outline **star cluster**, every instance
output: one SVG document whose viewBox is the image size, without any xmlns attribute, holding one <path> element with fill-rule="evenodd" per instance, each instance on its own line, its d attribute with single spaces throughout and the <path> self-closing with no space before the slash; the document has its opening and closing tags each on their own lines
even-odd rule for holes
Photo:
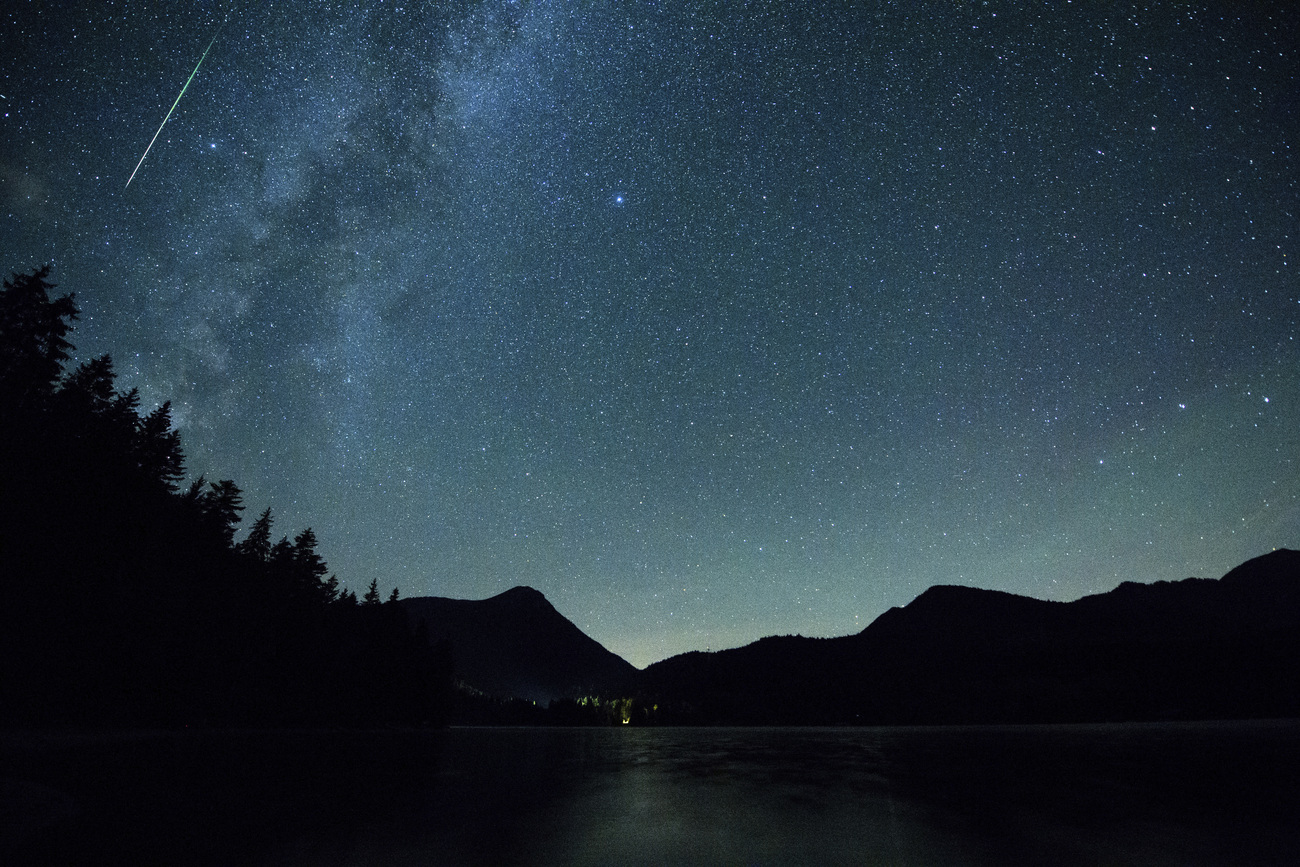
<svg viewBox="0 0 1300 867">
<path fill-rule="evenodd" d="M 235 479 L 254 513 L 270 505 L 283 534 L 311 525 L 344 585 L 398 587 L 402 594 L 482 598 L 522 582 L 537 587 L 585 631 L 639 666 L 684 650 L 733 646 L 771 633 L 848 634 L 934 583 L 965 583 L 1060 600 L 1109 589 L 1120 581 L 1210 577 L 1273 547 L 1300 545 L 1300 291 L 1292 264 L 1297 220 L 1297 16 L 1286 4 L 959 3 L 731 4 L 494 1 L 461 3 L 84 4 L 73 11 L 27 2 L 2 15 L 13 50 L 0 60 L 0 266 L 17 271 L 48 261 L 82 308 L 77 357 L 112 352 L 123 385 L 139 387 L 146 404 L 172 399 L 193 475 Z M 156 126 L 213 34 L 217 40 L 130 187 L 123 186 Z"/>
</svg>

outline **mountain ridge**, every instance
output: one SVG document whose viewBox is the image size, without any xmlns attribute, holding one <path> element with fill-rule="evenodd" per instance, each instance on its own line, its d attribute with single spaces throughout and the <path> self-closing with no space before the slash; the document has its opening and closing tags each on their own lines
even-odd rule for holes
<svg viewBox="0 0 1300 867">
<path fill-rule="evenodd" d="M 441 597 L 415 597 L 399 600 L 412 622 L 425 631 L 430 642 L 449 641 L 458 673 L 464 684 L 485 693 L 544 703 L 558 699 L 627 689 L 637 669 L 602 646 L 557 611 L 540 591 L 522 584 L 484 600 L 464 600 Z"/>
<path fill-rule="evenodd" d="M 755 724 L 914 724 L 1012 722 L 1070 722 L 1227 716 L 1300 715 L 1300 688 L 1289 674 L 1300 657 L 1300 552 L 1282 548 L 1240 564 L 1218 580 L 1194 578 L 1145 584 L 1127 581 L 1106 592 L 1061 602 L 960 585 L 933 585 L 905 605 L 888 609 L 858 633 L 838 637 L 767 636 L 735 649 L 685 652 L 638 670 L 583 634 L 532 587 L 517 587 L 484 601 L 407 599 L 408 612 L 431 618 L 459 610 L 460 625 L 429 631 L 458 643 L 465 683 L 486 691 L 540 702 L 583 695 L 635 696 L 667 722 Z M 487 654 L 500 669 L 492 673 L 474 654 Z"/>
</svg>

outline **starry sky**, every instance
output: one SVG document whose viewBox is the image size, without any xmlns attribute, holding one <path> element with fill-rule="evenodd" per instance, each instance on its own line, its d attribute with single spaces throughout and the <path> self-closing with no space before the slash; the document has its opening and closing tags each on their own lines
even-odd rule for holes
<svg viewBox="0 0 1300 867">
<path fill-rule="evenodd" d="M 171 399 L 193 477 L 232 478 L 244 489 L 248 521 L 269 505 L 279 536 L 310 526 L 344 586 L 480 599 L 521 583 L 536 587 L 583 630 L 639 667 L 685 650 L 736 646 L 769 634 L 846 635 L 936 583 L 966 584 L 1064 601 L 1137 581 L 1219 576 L 1246 558 L 1300 542 L 1300 288 L 1297 279 L 1300 17 L 1288 3 L 620 2 L 605 0 L 398 2 L 14 2 L 0 16 L 0 265 L 8 274 L 52 261 L 60 290 L 78 293 L 77 359 L 112 353 L 123 388 L 139 387 L 145 408 Z M 210 41 L 213 45 L 129 186 L 132 170 Z"/>
</svg>

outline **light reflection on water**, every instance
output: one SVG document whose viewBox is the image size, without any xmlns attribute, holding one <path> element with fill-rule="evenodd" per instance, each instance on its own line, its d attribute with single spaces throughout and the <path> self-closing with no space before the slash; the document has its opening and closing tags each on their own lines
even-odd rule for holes
<svg viewBox="0 0 1300 867">
<path fill-rule="evenodd" d="M 0 737 L 0 863 L 97 864 L 729 864 L 743 865 L 830 864 L 1300 864 L 1300 721 L 1164 725 L 834 729 L 455 729 L 431 732 L 183 732 L 125 735 Z"/>
<path fill-rule="evenodd" d="M 467 860 L 578 864 L 728 864 L 1285 863 L 1300 854 L 1300 833 L 1295 826 L 1300 724 L 1288 723 L 939 729 L 764 729 L 454 730 L 447 743 L 445 780 L 464 780 L 487 767 L 512 767 L 516 798 L 493 803 L 490 782 L 464 818 L 467 833 L 455 854 Z"/>
</svg>

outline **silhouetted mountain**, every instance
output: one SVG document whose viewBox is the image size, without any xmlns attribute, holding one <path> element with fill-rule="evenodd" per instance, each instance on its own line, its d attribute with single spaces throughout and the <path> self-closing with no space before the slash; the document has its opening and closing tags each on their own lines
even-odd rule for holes
<svg viewBox="0 0 1300 867">
<path fill-rule="evenodd" d="M 521 722 L 619 721 L 714 724 L 927 724 L 1065 722 L 1300 716 L 1300 679 L 1293 673 L 1300 658 L 1300 552 L 1280 550 L 1244 563 L 1219 580 L 1190 579 L 1150 584 L 1126 582 L 1109 592 L 1063 603 L 961 586 L 933 586 L 904 607 L 890 609 L 857 635 L 824 639 L 779 635 L 725 651 L 685 653 L 638 671 L 582 633 L 535 590 L 520 586 L 483 602 L 422 597 L 401 602 L 414 621 L 424 621 L 430 640 L 449 639 L 461 680 L 484 693 L 545 703 L 587 695 L 604 698 L 599 714 L 561 701 L 549 716 L 530 706 L 499 707 L 475 719 Z"/>
<path fill-rule="evenodd" d="M 908 605 L 888 611 L 857 635 L 832 639 L 768 638 L 735 650 L 680 655 L 648 667 L 640 679 L 644 700 L 663 704 L 665 718 L 684 722 L 909 724 L 918 723 L 1039 722 L 1282 716 L 1300 715 L 1300 683 L 1294 668 L 1300 657 L 1300 552 L 1280 550 L 1244 563 L 1217 581 L 1194 579 L 1145 585 L 1126 582 L 1112 591 L 1067 603 L 1047 602 L 1001 592 L 954 586 L 933 586 Z"/>
<path fill-rule="evenodd" d="M 551 700 L 589 695 L 623 695 L 632 688 L 637 669 L 583 633 L 552 606 L 538 590 L 520 586 L 480 602 L 429 596 L 400 600 L 414 622 L 424 621 L 430 640 L 449 640 L 458 677 L 466 684 L 491 695 L 516 697 L 545 704 Z"/>
</svg>

